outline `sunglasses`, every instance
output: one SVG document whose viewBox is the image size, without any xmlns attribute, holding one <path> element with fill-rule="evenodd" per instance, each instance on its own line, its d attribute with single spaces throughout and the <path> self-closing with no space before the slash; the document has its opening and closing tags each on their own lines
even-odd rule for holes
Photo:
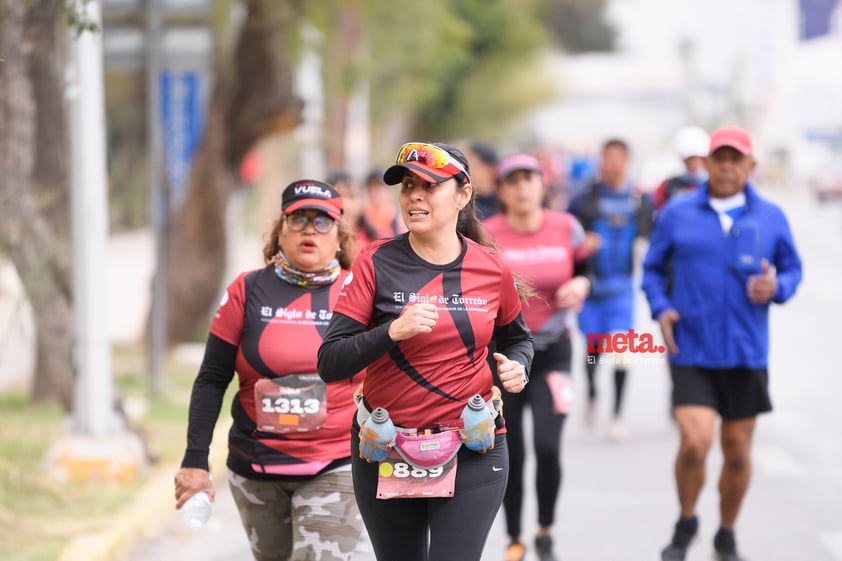
<svg viewBox="0 0 842 561">
<path fill-rule="evenodd" d="M 287 214 L 285 219 L 291 231 L 297 232 L 302 230 L 306 227 L 308 223 L 312 223 L 314 228 L 318 233 L 325 234 L 331 231 L 336 221 L 328 216 L 320 214 L 312 217 L 302 214 Z"/>
<path fill-rule="evenodd" d="M 396 160 L 396 164 L 403 164 L 415 162 L 449 173 L 453 176 L 462 175 L 466 182 L 470 181 L 469 175 L 461 162 L 456 159 L 448 152 L 444 149 L 431 144 L 414 142 L 416 143 L 407 143 L 400 147 Z"/>
</svg>

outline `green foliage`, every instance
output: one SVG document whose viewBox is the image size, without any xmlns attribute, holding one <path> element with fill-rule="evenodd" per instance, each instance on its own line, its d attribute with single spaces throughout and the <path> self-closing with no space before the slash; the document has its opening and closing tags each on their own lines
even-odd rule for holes
<svg viewBox="0 0 842 561">
<path fill-rule="evenodd" d="M 553 92 L 553 85 L 546 75 L 534 71 L 540 61 L 540 55 L 548 43 L 545 29 L 537 18 L 534 2 L 525 2 L 470 0 L 456 0 L 453 4 L 456 13 L 472 32 L 463 59 L 451 65 L 449 78 L 443 83 L 439 96 L 424 108 L 418 120 L 420 133 L 423 138 L 453 138 L 471 136 L 498 140 L 505 135 L 508 125 L 526 111 L 547 101 Z"/>
<path fill-rule="evenodd" d="M 66 483 L 52 480 L 44 474 L 42 461 L 49 445 L 62 434 L 64 415 L 59 406 L 32 405 L 24 392 L 0 393 L 0 559 L 13 559 L 23 561 L 51 561 L 59 558 L 61 552 L 76 535 L 104 530 L 111 525 L 116 514 L 134 499 L 144 481 L 121 485 L 116 483 L 88 482 Z M 148 403 L 148 410 L 140 428 L 150 453 L 155 459 L 154 467 L 174 471 L 184 449 L 189 398 L 197 367 L 169 360 L 161 397 Z M 112 355 L 117 393 L 124 398 L 148 399 L 148 383 L 145 349 L 139 346 L 117 347 Z M 236 389 L 236 383 L 232 383 L 227 394 L 219 423 L 230 423 L 230 403 Z"/>
<path fill-rule="evenodd" d="M 65 5 L 65 18 L 69 28 L 75 32 L 77 37 L 86 31 L 99 32 L 100 28 L 99 24 L 89 19 L 86 12 L 86 6 L 90 0 L 80 0 L 76 2 L 67 2 Z"/>
<path fill-rule="evenodd" d="M 0 394 L 0 486 L 0 558 L 33 560 L 40 559 L 55 559 L 66 538 L 61 536 L 56 526 L 52 526 L 50 518 L 53 513 L 64 512 L 77 517 L 81 514 L 75 501 L 79 498 L 80 487 L 70 487 L 44 477 L 39 464 L 48 444 L 61 434 L 62 410 L 57 406 L 35 406 L 30 404 L 26 394 Z M 78 529 L 68 519 L 67 528 Z"/>
<path fill-rule="evenodd" d="M 458 71 L 470 63 L 469 49 L 472 33 L 470 26 L 452 14 L 449 0 L 430 0 L 423 3 L 406 3 L 396 10 L 396 5 L 373 1 L 367 14 L 368 28 L 368 65 L 363 69 L 371 84 L 372 115 L 375 120 L 387 117 L 397 110 L 411 114 L 421 114 L 424 108 L 441 97 L 447 81 L 458 79 Z"/>
<path fill-rule="evenodd" d="M 556 43 L 571 52 L 611 48 L 614 31 L 603 21 L 605 0 L 427 0 L 423 2 L 384 2 L 380 0 L 239 0 L 249 10 L 259 14 L 260 26 L 289 28 L 297 20 L 299 32 L 282 33 L 284 44 L 272 50 L 289 50 L 293 59 L 299 57 L 303 45 L 319 51 L 329 96 L 348 99 L 356 86 L 367 83 L 370 94 L 370 118 L 375 132 L 373 154 L 383 153 L 384 136 L 378 131 L 399 129 L 400 134 L 428 140 L 452 140 L 471 137 L 495 141 L 504 140 L 519 117 L 548 101 L 560 86 L 559 79 L 543 69 L 544 53 Z M 143 113 L 124 111 L 143 98 L 142 81 L 109 75 L 109 141 L 121 149 L 110 156 L 112 200 L 111 215 L 115 226 L 135 227 L 144 221 L 148 210 L 145 170 L 143 166 Z M 231 54 L 236 34 L 229 31 L 231 7 L 237 0 L 214 0 L 210 19 L 216 48 L 227 52 L 221 59 L 237 64 Z M 349 30 L 341 25 L 350 16 L 358 36 L 353 52 L 336 50 L 337 35 Z M 342 124 L 331 120 L 325 134 L 343 134 Z"/>
<path fill-rule="evenodd" d="M 375 0 L 358 0 L 365 31 L 364 55 L 360 58 L 350 77 L 365 79 L 371 86 L 371 117 L 375 125 L 389 122 L 397 117 L 409 123 L 411 135 L 421 139 L 438 140 L 478 135 L 491 139 L 498 139 L 505 135 L 507 125 L 525 112 L 546 101 L 553 91 L 553 83 L 535 69 L 543 49 L 550 43 L 545 25 L 540 20 L 542 2 L 538 0 L 431 0 L 421 3 L 386 3 Z"/>
</svg>

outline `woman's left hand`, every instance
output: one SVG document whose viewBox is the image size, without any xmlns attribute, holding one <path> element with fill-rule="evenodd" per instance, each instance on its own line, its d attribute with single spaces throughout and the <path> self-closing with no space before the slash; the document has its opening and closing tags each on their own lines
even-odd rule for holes
<svg viewBox="0 0 842 561">
<path fill-rule="evenodd" d="M 520 393 L 525 387 L 527 380 L 524 367 L 521 363 L 511 360 L 501 353 L 494 353 L 493 356 L 497 362 L 497 373 L 504 389 L 511 393 Z"/>
<path fill-rule="evenodd" d="M 555 294 L 556 304 L 557 308 L 571 310 L 575 312 L 580 312 L 584 301 L 587 297 L 590 290 L 590 280 L 583 276 L 576 276 L 563 284 L 558 288 Z"/>
</svg>

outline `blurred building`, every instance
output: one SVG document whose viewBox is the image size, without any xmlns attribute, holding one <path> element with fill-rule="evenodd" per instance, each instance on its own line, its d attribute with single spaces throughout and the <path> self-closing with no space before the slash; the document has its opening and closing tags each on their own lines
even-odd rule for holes
<svg viewBox="0 0 842 561">
<path fill-rule="evenodd" d="M 696 123 L 708 129 L 734 122 L 752 130 L 771 182 L 790 183 L 830 161 L 822 154 L 842 150 L 842 73 L 837 70 L 842 56 L 842 8 L 838 0 L 675 0 L 612 0 L 607 14 L 618 30 L 618 51 L 610 54 L 558 55 L 553 60 L 553 72 L 558 76 L 560 92 L 557 102 L 531 116 L 528 134 L 540 141 L 579 151 L 591 150 L 609 135 L 627 138 L 634 150 L 635 174 L 644 185 L 651 185 L 680 163 L 670 149 L 674 131 L 683 124 Z"/>
</svg>

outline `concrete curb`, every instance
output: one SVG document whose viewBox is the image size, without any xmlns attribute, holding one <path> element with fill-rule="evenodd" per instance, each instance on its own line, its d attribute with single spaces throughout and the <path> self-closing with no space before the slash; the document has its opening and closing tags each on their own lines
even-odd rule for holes
<svg viewBox="0 0 842 561">
<path fill-rule="evenodd" d="M 173 463 L 156 468 L 133 501 L 109 523 L 110 528 L 100 531 L 76 536 L 63 551 L 58 561 L 118 561 L 126 552 L 132 543 L 146 536 L 152 535 L 167 520 L 174 510 L 173 489 L 173 476 L 178 466 Z"/>
<path fill-rule="evenodd" d="M 108 527 L 99 531 L 82 534 L 73 538 L 59 556 L 58 561 L 122 561 L 133 544 L 156 533 L 175 515 L 175 507 L 173 478 L 179 464 L 166 464 L 152 469 L 147 481 L 141 488 L 131 503 L 111 519 L 102 523 Z M 215 468 L 214 473 L 218 476 L 223 475 L 227 451 L 227 434 L 230 423 L 218 424 L 214 434 L 209 459 L 212 466 L 222 466 L 222 469 Z"/>
</svg>

